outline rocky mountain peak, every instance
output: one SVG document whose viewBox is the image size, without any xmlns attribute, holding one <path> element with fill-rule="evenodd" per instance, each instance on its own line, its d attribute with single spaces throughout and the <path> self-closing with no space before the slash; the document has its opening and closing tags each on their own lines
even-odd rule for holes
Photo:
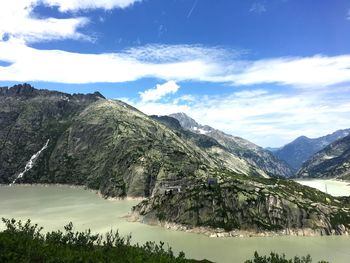
<svg viewBox="0 0 350 263">
<path fill-rule="evenodd" d="M 187 130 L 191 131 L 195 133 L 205 135 L 214 139 L 231 153 L 239 158 L 243 159 L 253 166 L 258 167 L 267 175 L 288 177 L 292 175 L 292 171 L 286 163 L 277 159 L 273 154 L 266 150 L 245 139 L 227 134 L 222 131 L 213 128 L 207 125 L 202 125 L 198 123 L 193 119 L 184 113 L 176 113 L 168 115 L 178 120 L 183 128 Z"/>
<path fill-rule="evenodd" d="M 70 99 L 85 100 L 89 100 L 94 101 L 97 99 L 105 99 L 105 98 L 101 93 L 96 91 L 97 92 L 86 94 L 73 94 L 73 95 L 61 92 L 44 89 L 37 89 L 27 83 L 22 83 L 24 84 L 18 84 L 11 87 L 0 87 L 0 96 L 15 97 L 19 97 L 24 99 L 26 98 L 30 98 L 38 96 L 58 96 L 66 100 Z"/>
<path fill-rule="evenodd" d="M 169 116 L 174 118 L 178 120 L 183 128 L 185 129 L 189 129 L 190 130 L 196 127 L 202 126 L 201 125 L 197 123 L 194 119 L 190 117 L 186 114 L 182 112 L 178 113 L 170 114 Z"/>
<path fill-rule="evenodd" d="M 36 89 L 29 84 L 25 83 L 23 84 L 18 84 L 11 87 L 1 87 L 0 90 L 0 95 L 5 96 L 33 96 L 36 90 Z"/>
</svg>

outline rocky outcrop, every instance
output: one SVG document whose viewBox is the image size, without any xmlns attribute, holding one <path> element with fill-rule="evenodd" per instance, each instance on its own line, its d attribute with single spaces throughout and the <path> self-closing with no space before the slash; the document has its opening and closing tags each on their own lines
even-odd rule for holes
<svg viewBox="0 0 350 263">
<path fill-rule="evenodd" d="M 308 161 L 304 163 L 304 164 L 298 172 L 296 177 L 303 178 L 335 178 L 347 180 L 350 180 L 350 135 L 336 141 L 317 153 Z"/>
<path fill-rule="evenodd" d="M 199 124 L 193 119 L 184 113 L 176 113 L 168 115 L 178 120 L 183 128 L 190 131 L 210 137 L 214 139 L 220 144 L 227 149 L 230 153 L 256 167 L 263 171 L 270 176 L 276 176 L 289 177 L 293 175 L 291 168 L 285 162 L 280 160 L 274 156 L 271 152 L 263 148 L 258 146 L 251 142 L 242 138 L 230 135 L 206 125 Z"/>
<path fill-rule="evenodd" d="M 291 181 L 268 179 L 251 180 L 241 176 L 221 174 L 218 185 L 210 186 L 204 181 L 193 181 L 180 192 L 176 192 L 166 195 L 157 195 L 142 202 L 133 209 L 140 217 L 142 222 L 163 224 L 167 222 L 174 223 L 188 229 L 209 226 L 212 230 L 207 233 L 211 233 L 218 228 L 233 233 L 240 231 L 248 231 L 249 235 L 257 235 L 266 231 L 276 233 L 307 235 L 315 235 L 348 234 L 350 227 L 350 210 L 349 205 L 342 204 L 340 200 L 311 188 L 301 186 Z"/>
</svg>

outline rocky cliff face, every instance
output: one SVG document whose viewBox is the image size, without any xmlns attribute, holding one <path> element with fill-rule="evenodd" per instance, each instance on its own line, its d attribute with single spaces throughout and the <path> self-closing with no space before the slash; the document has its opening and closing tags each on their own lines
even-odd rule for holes
<svg viewBox="0 0 350 263">
<path fill-rule="evenodd" d="M 312 139 L 305 136 L 299 137 L 292 142 L 288 144 L 277 150 L 273 151 L 273 154 L 278 158 L 285 161 L 296 171 L 300 169 L 303 163 L 309 159 L 317 152 L 321 150 L 333 142 L 346 136 L 350 134 L 350 129 L 343 130 L 339 130 L 331 134 L 321 137 Z"/>
<path fill-rule="evenodd" d="M 296 177 L 317 178 L 335 178 L 347 180 L 350 180 L 350 135 L 336 141 L 317 153 L 308 161 L 304 163 L 304 164 L 298 172 Z"/>
<path fill-rule="evenodd" d="M 271 176 L 276 176 L 289 177 L 293 175 L 293 173 L 289 166 L 283 161 L 278 159 L 270 152 L 242 138 L 226 134 L 223 132 L 206 125 L 201 125 L 191 118 L 184 113 L 175 113 L 168 116 L 175 118 L 179 121 L 181 125 L 184 129 L 189 130 L 198 134 L 202 134 L 210 137 L 214 139 L 223 146 L 231 153 L 239 158 L 244 160 L 253 166 L 258 167 L 268 175 Z"/>
<path fill-rule="evenodd" d="M 17 85 L 11 88 L 0 88 L 0 143 L 1 147 L 0 156 L 0 183 L 8 183 L 14 179 L 20 172 L 24 170 L 26 164 L 34 154 L 41 149 L 48 139 L 50 139 L 49 149 L 46 150 L 46 154 L 51 151 L 62 134 L 71 124 L 74 117 L 88 105 L 103 98 L 100 94 L 80 95 L 72 95 L 44 90 L 37 90 L 27 84 L 23 85 Z"/>
<path fill-rule="evenodd" d="M 208 226 L 214 229 L 221 228 L 227 231 L 236 230 L 246 230 L 252 232 L 271 231 L 287 233 L 297 233 L 305 236 L 309 233 L 325 235 L 336 234 L 346 234 L 350 229 L 350 206 L 335 198 L 312 188 L 304 187 L 291 181 L 272 179 L 255 178 L 253 179 L 232 174 L 218 173 L 218 185 L 210 185 L 204 180 L 195 180 L 183 187 L 181 193 L 173 192 L 166 195 L 156 195 L 149 199 L 142 202 L 134 208 L 135 213 L 141 216 L 141 221 L 149 223 L 156 223 L 169 222 L 179 224 L 187 228 Z"/>
</svg>

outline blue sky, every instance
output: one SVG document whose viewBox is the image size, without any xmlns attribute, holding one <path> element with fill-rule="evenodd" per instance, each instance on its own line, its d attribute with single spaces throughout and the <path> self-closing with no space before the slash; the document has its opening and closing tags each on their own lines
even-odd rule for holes
<svg viewBox="0 0 350 263">
<path fill-rule="evenodd" d="M 338 0 L 258 0 L 99 0 L 3 0 L 0 4 L 0 86 L 6 86 L 21 82 L 28 82 L 39 88 L 53 89 L 71 93 L 86 93 L 98 90 L 107 97 L 121 99 L 137 107 L 148 114 L 167 114 L 182 110 L 202 123 L 248 139 L 262 146 L 280 146 L 301 135 L 312 137 L 322 136 L 335 130 L 350 127 L 350 1 Z"/>
</svg>

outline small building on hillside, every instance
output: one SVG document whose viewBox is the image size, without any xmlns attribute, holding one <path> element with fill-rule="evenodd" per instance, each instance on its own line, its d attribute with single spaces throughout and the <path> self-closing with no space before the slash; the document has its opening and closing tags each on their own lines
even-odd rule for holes
<svg viewBox="0 0 350 263">
<path fill-rule="evenodd" d="M 207 181 L 209 186 L 216 186 L 218 182 L 217 178 L 212 177 L 208 177 L 208 180 Z"/>
</svg>

